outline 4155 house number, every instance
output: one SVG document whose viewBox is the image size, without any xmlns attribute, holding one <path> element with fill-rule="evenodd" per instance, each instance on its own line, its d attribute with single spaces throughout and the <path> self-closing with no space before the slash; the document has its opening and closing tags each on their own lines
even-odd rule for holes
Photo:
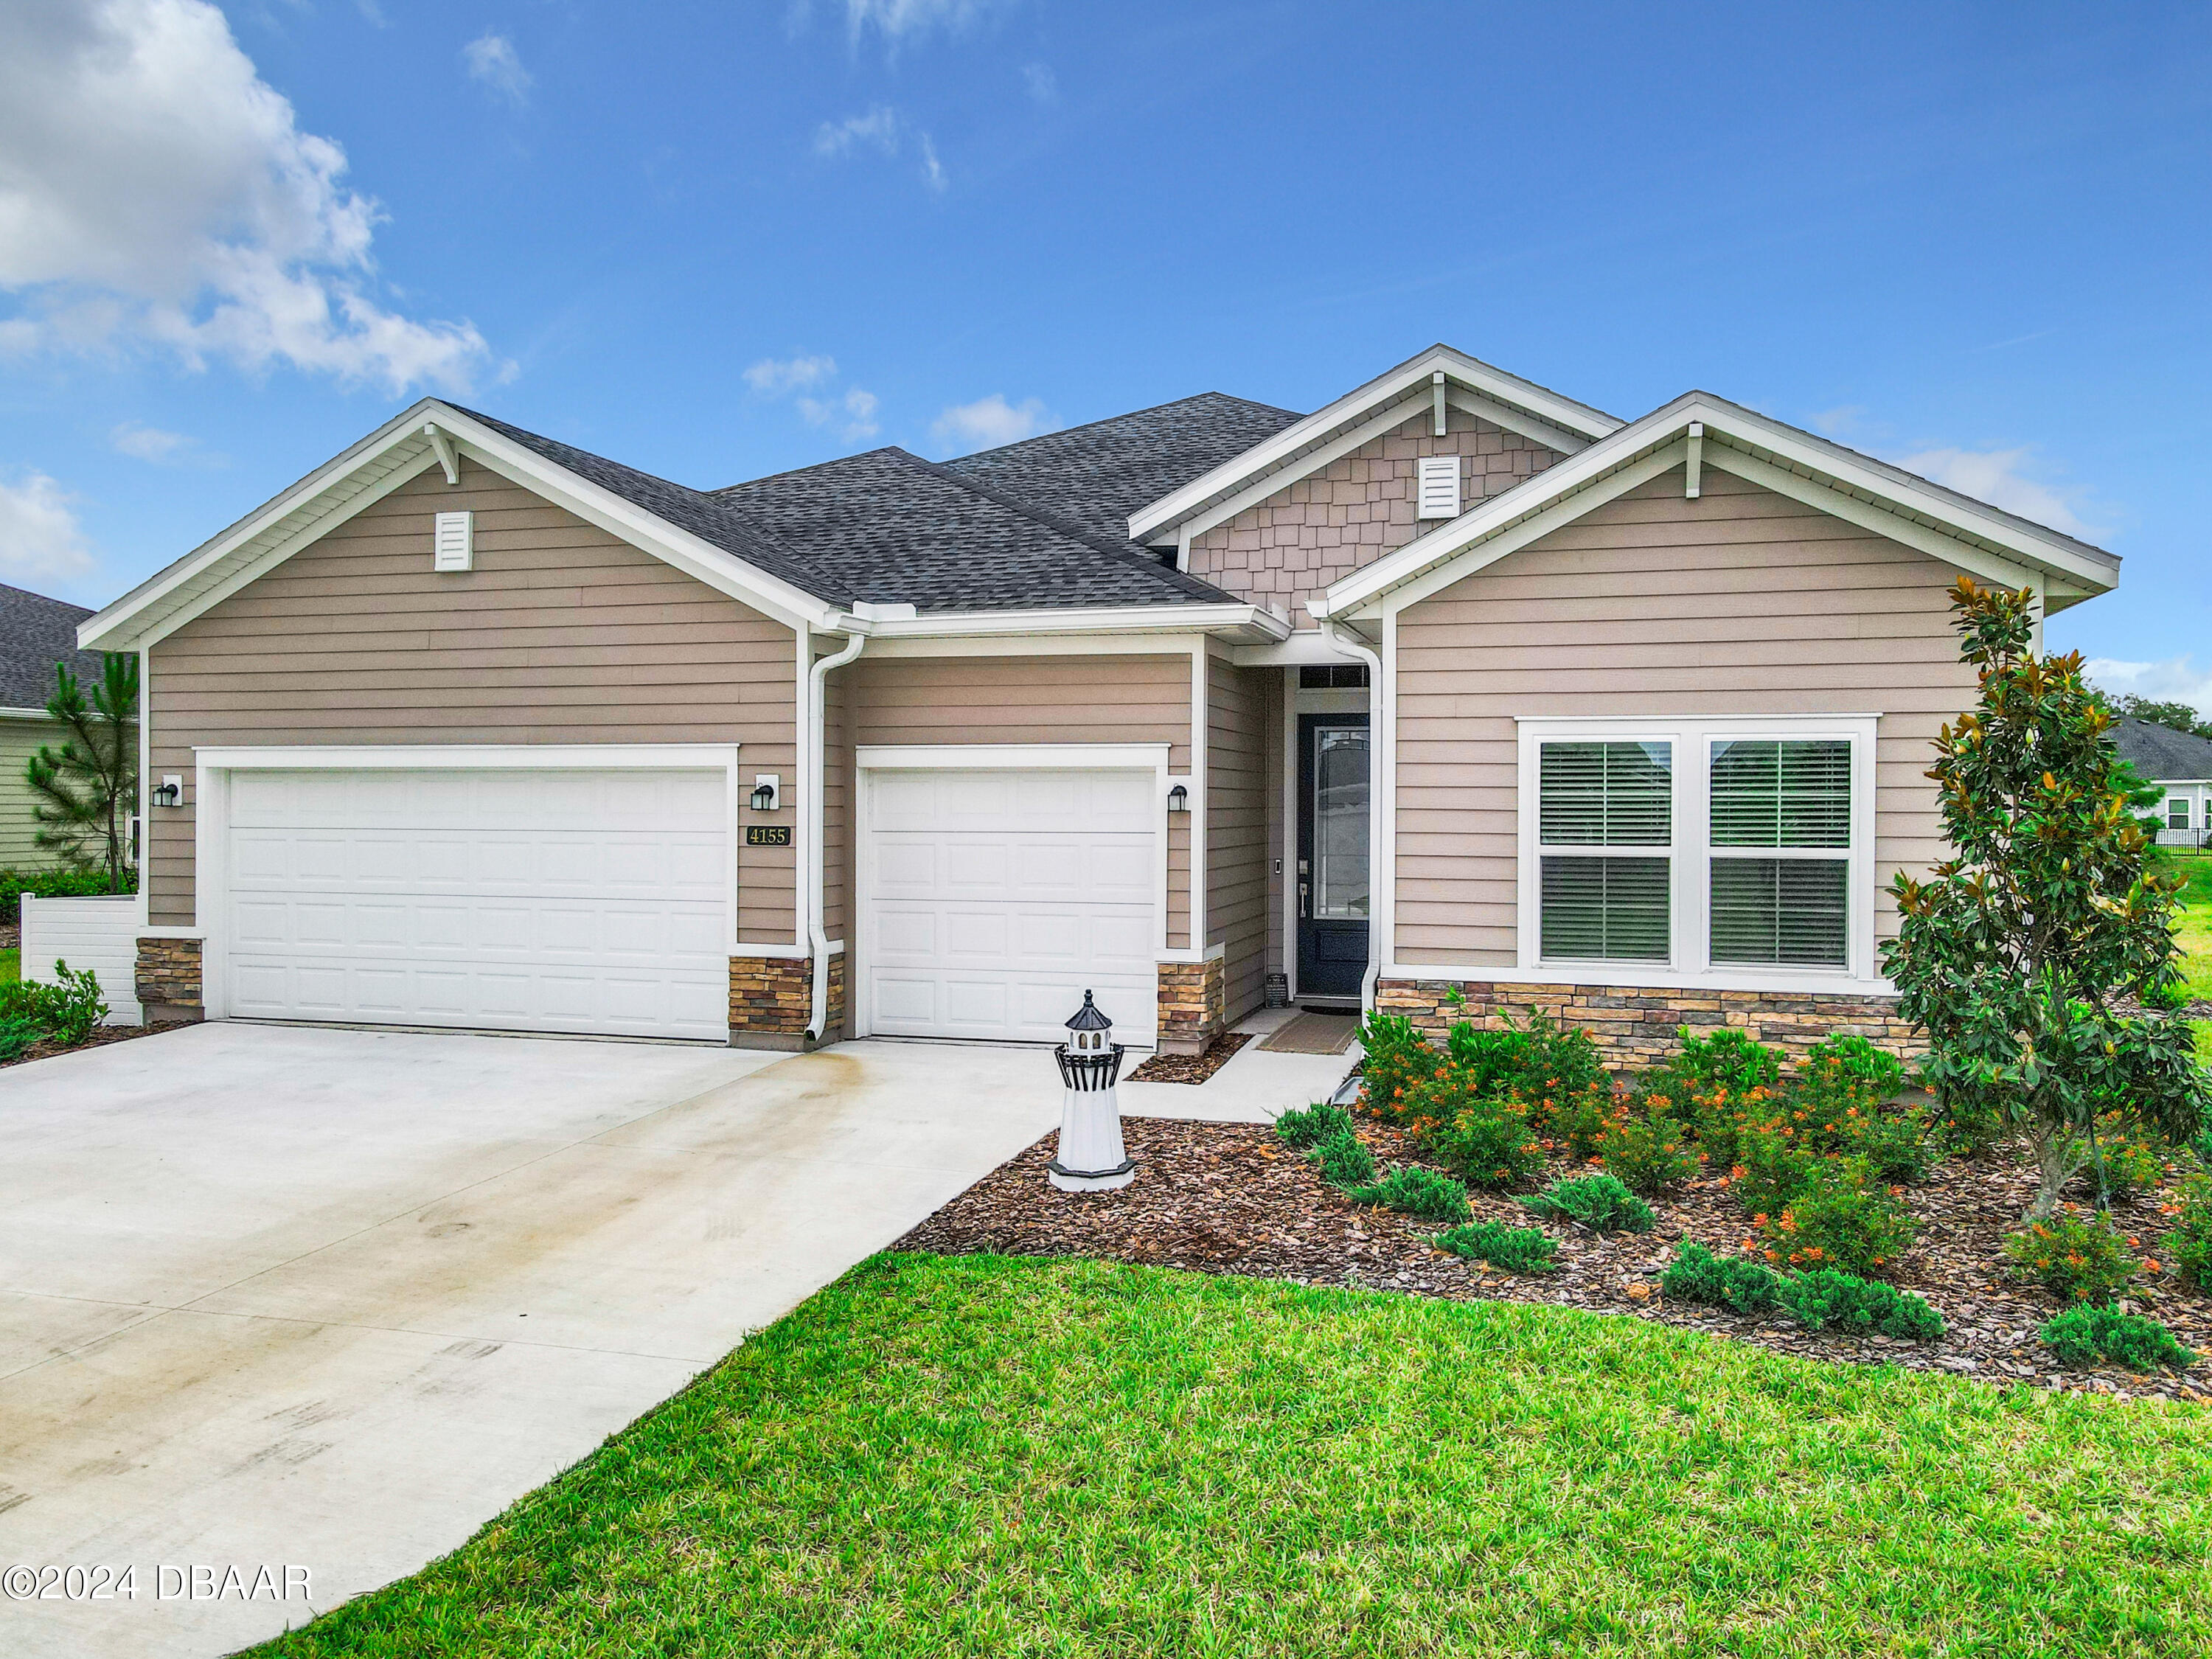
<svg viewBox="0 0 2212 1659">
<path fill-rule="evenodd" d="M 792 844 L 792 828 L 787 825 L 748 825 L 745 831 L 745 844 L 749 846 L 788 846 Z"/>
</svg>

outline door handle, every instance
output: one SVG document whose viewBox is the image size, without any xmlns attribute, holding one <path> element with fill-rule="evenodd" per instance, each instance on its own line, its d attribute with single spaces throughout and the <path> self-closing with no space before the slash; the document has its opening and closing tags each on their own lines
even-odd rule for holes
<svg viewBox="0 0 2212 1659">
<path fill-rule="evenodd" d="M 1309 884 L 1303 881 L 1297 884 L 1298 902 L 1298 919 L 1303 920 L 1309 919 L 1308 911 Z"/>
</svg>

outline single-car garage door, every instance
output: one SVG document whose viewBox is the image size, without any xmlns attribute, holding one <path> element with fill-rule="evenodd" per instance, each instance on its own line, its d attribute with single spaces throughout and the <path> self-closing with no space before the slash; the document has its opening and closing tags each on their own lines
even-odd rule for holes
<svg viewBox="0 0 2212 1659">
<path fill-rule="evenodd" d="M 1161 880 L 1156 775 L 1150 771 L 883 769 L 870 771 L 861 847 L 860 1017 L 871 1034 L 1044 1042 L 1065 1038 L 1064 1023 L 1090 988 L 1114 1023 L 1116 1041 L 1149 1047 L 1156 1036 L 1156 969 Z"/>
<path fill-rule="evenodd" d="M 234 1016 L 726 1040 L 728 995 L 726 774 L 722 770 L 252 770 L 231 774 L 227 826 L 225 1006 Z"/>
</svg>

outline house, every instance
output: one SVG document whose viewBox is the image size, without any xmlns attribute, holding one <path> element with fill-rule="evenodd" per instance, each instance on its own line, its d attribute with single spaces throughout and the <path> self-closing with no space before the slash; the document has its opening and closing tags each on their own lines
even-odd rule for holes
<svg viewBox="0 0 2212 1659">
<path fill-rule="evenodd" d="M 2033 588 L 2047 613 L 2114 586 L 2113 555 L 1698 391 L 1628 422 L 1438 345 L 1306 415 L 1210 393 L 937 465 L 890 447 L 719 489 L 691 489 L 439 400 L 422 401 L 84 623 L 84 645 L 143 653 L 149 811 L 139 987 L 158 1013 L 617 1033 L 799 1048 L 852 1034 L 1044 1042 L 1091 988 L 1123 1041 L 1189 1050 L 1260 1003 L 1274 971 L 1300 1003 L 1440 1016 L 1449 1005 L 1562 1012 L 1632 1064 L 1688 1024 L 1736 1022 L 1791 1043 L 1841 1027 L 1904 1043 L 1876 945 L 1895 926 L 1883 885 L 1942 853 L 1928 744 L 1976 690 L 1950 630 L 1946 591 L 1960 574 Z"/>
<path fill-rule="evenodd" d="M 2127 715 L 2116 716 L 2112 737 L 2118 752 L 2141 778 L 2164 789 L 2166 799 L 2157 812 L 2161 824 L 2157 838 L 2160 845 L 2203 847 L 2212 829 L 2212 740 Z"/>
<path fill-rule="evenodd" d="M 26 763 L 43 745 L 58 746 L 70 733 L 47 714 L 46 706 L 56 689 L 56 664 L 66 664 L 84 686 L 97 685 L 103 672 L 100 656 L 77 648 L 76 629 L 92 611 L 0 583 L 0 869 L 41 868 L 59 861 L 35 842 L 34 799 L 25 780 Z"/>
</svg>

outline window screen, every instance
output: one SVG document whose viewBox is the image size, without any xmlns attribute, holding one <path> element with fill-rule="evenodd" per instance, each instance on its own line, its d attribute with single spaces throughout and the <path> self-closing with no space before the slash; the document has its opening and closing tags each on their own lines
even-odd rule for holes
<svg viewBox="0 0 2212 1659">
<path fill-rule="evenodd" d="M 1851 744 L 1844 739 L 1715 740 L 1711 750 L 1710 957 L 1717 964 L 1846 968 L 1849 958 L 1849 851 L 1851 836 Z M 1734 851 L 1756 848 L 1796 856 L 1751 856 Z M 1846 856 L 1818 856 L 1829 849 Z"/>
<path fill-rule="evenodd" d="M 1540 951 L 1547 959 L 1665 961 L 1670 957 L 1673 752 L 1670 742 L 1601 741 L 1546 742 L 1540 747 L 1539 769 L 1540 908 Z M 1665 849 L 1633 854 L 1594 850 L 1617 848 Z"/>
</svg>

